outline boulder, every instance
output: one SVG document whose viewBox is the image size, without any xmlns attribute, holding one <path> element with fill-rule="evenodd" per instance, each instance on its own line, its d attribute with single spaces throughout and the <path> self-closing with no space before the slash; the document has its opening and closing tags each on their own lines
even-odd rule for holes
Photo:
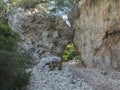
<svg viewBox="0 0 120 90">
<path fill-rule="evenodd" d="M 47 71 L 52 70 L 61 70 L 62 68 L 61 58 L 57 56 L 49 56 L 51 55 L 44 57 L 41 59 L 39 65 L 38 63 L 38 67 L 42 69 Z"/>
<path fill-rule="evenodd" d="M 120 0 L 79 0 L 79 2 L 75 2 L 69 14 L 69 19 L 72 25 L 71 25 L 74 29 L 74 37 L 73 41 L 77 51 L 78 51 L 87 67 L 96 67 L 104 69 L 113 69 L 120 70 Z"/>
</svg>

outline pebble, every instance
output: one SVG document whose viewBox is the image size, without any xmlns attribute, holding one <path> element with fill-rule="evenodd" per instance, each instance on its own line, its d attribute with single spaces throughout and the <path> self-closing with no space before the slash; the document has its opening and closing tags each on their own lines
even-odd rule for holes
<svg viewBox="0 0 120 90">
<path fill-rule="evenodd" d="M 71 70 L 67 67 L 63 67 L 63 69 L 62 70 L 58 70 L 48 71 L 42 70 L 36 66 L 34 66 L 32 70 L 32 74 L 31 76 L 29 85 L 27 86 L 27 90 L 93 90 L 91 86 L 86 83 L 81 79 L 75 76 Z"/>
</svg>

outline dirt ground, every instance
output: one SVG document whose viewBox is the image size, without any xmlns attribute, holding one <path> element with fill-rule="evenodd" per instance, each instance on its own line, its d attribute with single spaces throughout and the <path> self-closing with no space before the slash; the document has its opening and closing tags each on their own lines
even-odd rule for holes
<svg viewBox="0 0 120 90">
<path fill-rule="evenodd" d="M 82 65 L 78 63 L 80 62 L 69 61 L 71 62 L 67 62 L 62 65 L 67 65 L 74 73 L 76 75 L 82 79 L 85 80 L 83 81 L 93 87 L 93 90 L 120 90 L 120 72 L 115 71 L 111 70 L 103 70 L 92 68 L 87 68 L 84 66 L 80 66 Z"/>
</svg>

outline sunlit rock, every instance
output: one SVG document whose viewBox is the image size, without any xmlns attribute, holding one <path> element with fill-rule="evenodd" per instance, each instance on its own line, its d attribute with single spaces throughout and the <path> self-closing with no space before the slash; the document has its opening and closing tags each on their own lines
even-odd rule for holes
<svg viewBox="0 0 120 90">
<path fill-rule="evenodd" d="M 80 1 L 74 4 L 74 6 L 69 14 L 69 18 L 71 22 L 72 26 L 75 30 L 74 35 L 74 44 L 76 48 L 76 50 L 80 53 L 83 60 L 85 64 L 89 67 L 98 67 L 106 69 L 115 69 L 120 70 L 120 0 L 80 0 Z M 81 13 L 78 13 L 79 11 Z M 79 9 L 74 9 L 77 8 Z M 77 12 L 78 14 L 76 15 Z"/>
</svg>

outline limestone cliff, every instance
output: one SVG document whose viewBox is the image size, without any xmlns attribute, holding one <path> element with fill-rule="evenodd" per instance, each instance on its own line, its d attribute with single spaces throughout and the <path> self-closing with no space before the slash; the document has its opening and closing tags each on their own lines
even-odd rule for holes
<svg viewBox="0 0 120 90">
<path fill-rule="evenodd" d="M 61 61 L 61 57 L 63 52 L 66 45 L 72 41 L 73 31 L 71 30 L 70 29 L 62 18 L 45 13 L 45 11 L 40 9 L 39 10 L 35 8 L 35 9 L 24 10 L 21 8 L 16 8 L 18 9 L 14 9 L 7 13 L 7 17 L 8 23 L 12 29 L 13 31 L 17 32 L 20 37 L 20 40 L 18 44 L 19 46 L 19 51 L 25 55 L 31 58 L 35 61 L 39 61 L 38 62 L 43 58 L 46 57 L 48 61 L 47 64 L 50 63 L 48 59 L 48 56 L 50 60 L 51 60 L 56 59 L 52 62 L 55 62 L 55 60 Z M 51 56 L 51 59 L 50 58 Z"/>
<path fill-rule="evenodd" d="M 89 67 L 98 67 L 107 69 L 107 68 L 111 69 L 115 69 L 120 70 L 120 0 L 80 0 L 80 1 L 75 3 L 74 6 L 69 14 L 69 18 L 75 31 L 74 36 L 74 44 L 76 48 L 76 50 L 80 53 L 85 64 Z M 77 7 L 78 9 L 76 10 L 75 8 Z M 78 15 L 75 15 L 76 14 Z"/>
</svg>

